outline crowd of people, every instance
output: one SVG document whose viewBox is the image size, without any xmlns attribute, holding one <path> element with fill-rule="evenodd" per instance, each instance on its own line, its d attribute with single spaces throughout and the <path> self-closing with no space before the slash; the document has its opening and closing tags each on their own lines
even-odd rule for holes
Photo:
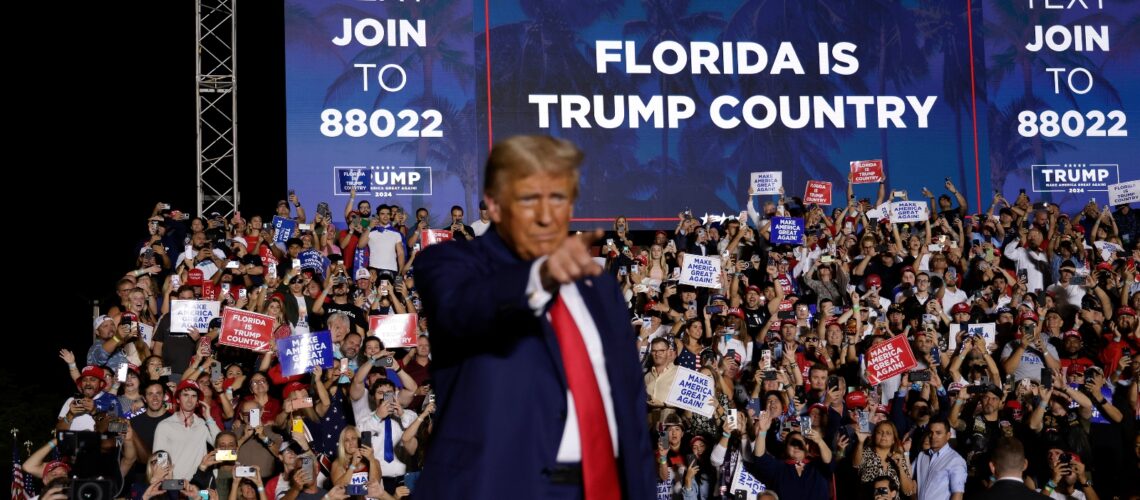
<svg viewBox="0 0 1140 500">
<path fill-rule="evenodd" d="M 969 214 L 962 194 L 947 180 L 943 196 L 922 190 L 932 214 L 927 222 L 893 224 L 874 208 L 896 197 L 880 182 L 877 201 L 857 200 L 849 187 L 846 205 L 829 211 L 795 198 L 748 196 L 746 217 L 707 222 L 681 212 L 674 230 L 637 234 L 621 216 L 596 250 L 608 274 L 620 283 L 630 312 L 630 341 L 638 344 L 645 369 L 647 420 L 656 442 L 657 498 L 741 498 L 732 481 L 743 470 L 765 484 L 764 498 L 942 499 L 980 496 L 1020 458 L 1028 461 L 1019 474 L 1026 487 L 1055 498 L 1129 498 L 1138 495 L 1137 380 L 1133 353 L 1140 349 L 1140 287 L 1136 275 L 1140 220 L 1129 206 L 1099 207 L 1093 202 L 1071 216 L 1022 192 L 1011 204 L 997 194 L 986 212 Z M 66 499 L 78 478 L 104 478 L 109 495 L 134 498 L 277 499 L 404 498 L 413 492 L 430 443 L 436 399 L 432 390 L 430 325 L 420 317 L 416 347 L 388 346 L 369 332 L 369 316 L 414 313 L 421 308 L 413 272 L 417 254 L 444 230 L 451 239 L 475 239 L 491 227 L 485 208 L 468 224 L 462 207 L 452 207 L 444 227 L 433 229 L 429 212 L 349 198 L 340 227 L 325 202 L 309 217 L 295 191 L 269 215 L 190 218 L 158 202 L 131 252 L 136 264 L 121 278 L 93 324 L 92 343 L 87 353 L 59 352 L 78 390 L 60 409 L 56 437 L 31 454 L 22 469 L 42 482 L 45 500 Z M 234 308 L 270 315 L 274 339 L 328 330 L 337 362 L 301 375 L 284 375 L 275 349 L 262 353 L 218 344 L 220 318 L 203 330 L 171 331 L 171 302 L 208 297 Z M 914 369 L 871 385 L 866 376 L 866 350 L 895 336 L 906 336 L 919 363 Z M 679 366 L 699 372 L 715 381 L 710 418 L 668 402 Z M 720 257 L 720 288 L 695 287 L 679 282 L 686 255 Z M 769 230 L 775 216 L 803 217 L 806 231 L 800 244 L 771 244 Z M 296 221 L 299 233 L 281 241 L 270 216 Z M 311 251 L 324 258 L 318 266 L 299 258 Z"/>
</svg>

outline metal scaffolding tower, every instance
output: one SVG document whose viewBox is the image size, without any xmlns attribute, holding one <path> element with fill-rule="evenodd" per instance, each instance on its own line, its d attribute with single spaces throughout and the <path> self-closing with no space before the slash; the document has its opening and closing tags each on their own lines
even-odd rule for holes
<svg viewBox="0 0 1140 500">
<path fill-rule="evenodd" d="M 235 13 L 237 0 L 197 0 L 197 62 L 196 81 L 198 169 L 197 202 L 199 216 L 217 212 L 228 217 L 237 209 L 239 201 L 238 188 L 238 169 L 236 149 L 236 83 L 235 74 L 236 60 Z"/>
</svg>

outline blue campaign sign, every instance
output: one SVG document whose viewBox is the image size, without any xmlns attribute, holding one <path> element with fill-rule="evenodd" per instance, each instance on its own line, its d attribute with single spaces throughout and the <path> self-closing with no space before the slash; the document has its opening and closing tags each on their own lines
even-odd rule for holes
<svg viewBox="0 0 1140 500">
<path fill-rule="evenodd" d="M 1069 193 L 1087 193 L 1108 192 L 1108 185 L 1120 182 L 1120 166 L 1115 164 L 1072 163 L 1074 164 L 1036 164 L 1031 166 L 1032 172 L 1032 192 Z"/>
<path fill-rule="evenodd" d="M 276 231 L 274 241 L 277 242 L 284 242 L 293 237 L 297 231 L 297 224 L 295 220 L 274 216 L 272 223 L 273 226 Z"/>
<path fill-rule="evenodd" d="M 366 194 L 371 191 L 371 178 L 369 169 L 362 167 L 334 167 L 337 182 L 335 194 L 351 194 L 354 190 L 359 193 Z"/>
<path fill-rule="evenodd" d="M 301 269 L 313 269 L 319 271 L 322 275 L 326 272 L 328 267 L 331 263 L 329 259 L 317 251 L 311 250 L 307 250 L 298 254 L 298 259 L 301 260 Z"/>
<path fill-rule="evenodd" d="M 312 367 L 317 366 L 324 368 L 330 368 L 334 362 L 333 345 L 330 332 L 326 330 L 311 333 L 291 336 L 277 341 L 278 357 L 282 370 L 282 376 L 291 376 L 308 372 Z"/>
<path fill-rule="evenodd" d="M 804 218 L 788 217 L 773 217 L 770 230 L 770 241 L 775 244 L 803 244 L 805 228 Z"/>
<path fill-rule="evenodd" d="M 362 269 L 367 267 L 367 262 L 366 248 L 357 248 L 354 254 L 353 269 Z"/>
</svg>

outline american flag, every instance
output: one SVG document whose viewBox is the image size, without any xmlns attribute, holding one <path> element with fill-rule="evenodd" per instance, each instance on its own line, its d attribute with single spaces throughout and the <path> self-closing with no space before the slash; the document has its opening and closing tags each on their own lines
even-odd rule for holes
<svg viewBox="0 0 1140 500">
<path fill-rule="evenodd" d="M 34 478 L 29 476 L 26 477 L 22 470 L 17 437 L 17 431 L 13 430 L 12 433 L 13 437 L 12 448 L 13 452 L 12 463 L 12 482 L 10 490 L 12 500 L 26 500 L 37 495 L 34 486 Z"/>
</svg>

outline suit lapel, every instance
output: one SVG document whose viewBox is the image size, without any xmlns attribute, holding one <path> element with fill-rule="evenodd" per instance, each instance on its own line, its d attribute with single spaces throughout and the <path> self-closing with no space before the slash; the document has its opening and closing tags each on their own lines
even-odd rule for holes
<svg viewBox="0 0 1140 500">
<path fill-rule="evenodd" d="M 580 295 L 596 326 L 605 355 L 606 372 L 609 377 L 611 395 L 616 401 L 616 394 L 621 394 L 625 390 L 623 377 L 617 375 L 623 372 L 621 356 L 624 351 L 621 346 L 614 344 L 623 340 L 620 335 L 616 335 L 611 326 L 609 319 L 613 317 L 610 310 L 606 308 L 602 299 L 602 292 L 596 280 L 609 278 L 603 275 L 592 279 L 586 279 L 576 284 Z M 615 417 L 617 405 L 615 400 Z"/>
<path fill-rule="evenodd" d="M 484 257 L 490 261 L 493 272 L 497 264 L 515 264 L 523 261 L 517 255 L 513 253 L 501 238 L 492 224 L 482 237 L 472 240 L 471 244 L 480 246 L 484 252 Z M 557 376 L 564 391 L 567 387 L 566 377 L 558 342 L 551 323 L 545 311 L 536 319 L 540 326 L 542 339 L 551 360 L 556 369 Z"/>
</svg>

